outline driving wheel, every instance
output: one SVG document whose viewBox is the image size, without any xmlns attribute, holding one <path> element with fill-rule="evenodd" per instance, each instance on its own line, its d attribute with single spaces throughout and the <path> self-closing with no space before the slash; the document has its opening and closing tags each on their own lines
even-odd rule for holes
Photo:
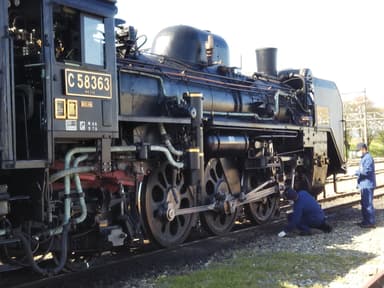
<svg viewBox="0 0 384 288">
<path fill-rule="evenodd" d="M 245 213 L 248 219 L 250 219 L 252 223 L 263 224 L 268 223 L 274 216 L 279 205 L 280 198 L 278 194 L 274 194 L 266 197 L 258 201 L 249 203 L 245 207 Z"/>
<path fill-rule="evenodd" d="M 191 188 L 185 185 L 183 176 L 172 166 L 167 161 L 152 172 L 147 178 L 145 183 L 145 187 L 141 196 L 140 203 L 145 230 L 149 234 L 150 238 L 163 247 L 170 247 L 182 243 L 188 236 L 192 227 L 196 224 L 196 215 L 192 214 L 187 214 L 175 216 L 174 212 L 178 209 L 189 208 L 193 207 L 195 203 L 195 199 Z"/>
<path fill-rule="evenodd" d="M 230 190 L 228 184 L 225 179 L 224 173 L 221 165 L 219 159 L 213 158 L 207 164 L 205 171 L 205 189 L 203 189 L 202 198 L 204 205 L 210 205 L 215 204 L 215 209 L 201 213 L 200 215 L 201 223 L 206 230 L 216 235 L 221 235 L 226 233 L 231 230 L 237 217 L 237 208 L 233 210 L 226 203 L 226 199 L 231 198 Z"/>
</svg>

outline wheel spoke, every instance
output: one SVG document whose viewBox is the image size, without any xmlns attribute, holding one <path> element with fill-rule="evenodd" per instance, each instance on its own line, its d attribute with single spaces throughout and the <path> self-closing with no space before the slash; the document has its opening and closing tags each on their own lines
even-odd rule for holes
<svg viewBox="0 0 384 288">
<path fill-rule="evenodd" d="M 269 195 L 265 202 L 263 201 L 256 202 L 250 203 L 245 207 L 245 212 L 247 216 L 251 221 L 259 224 L 263 224 L 269 222 L 273 217 L 278 207 L 279 201 L 279 197 L 275 195 Z"/>
<path fill-rule="evenodd" d="M 170 247 L 181 243 L 186 239 L 190 232 L 191 228 L 195 225 L 196 217 L 194 214 L 181 215 L 176 217 L 171 221 L 167 219 L 166 215 L 169 205 L 174 208 L 189 208 L 193 207 L 195 200 L 191 189 L 184 184 L 183 177 L 177 177 L 173 167 L 167 163 L 165 163 L 151 173 L 146 180 L 146 188 L 140 200 L 143 208 L 143 221 L 147 232 L 151 239 L 163 247 Z M 175 199 L 177 197 L 177 203 Z"/>
<path fill-rule="evenodd" d="M 207 164 L 205 175 L 205 187 L 204 192 L 202 196 L 204 204 L 211 204 L 215 200 L 215 196 L 230 196 L 228 185 L 225 180 L 221 165 L 218 159 L 211 159 Z M 217 235 L 225 234 L 232 228 L 237 217 L 237 210 L 233 213 L 229 214 L 225 214 L 221 209 L 217 211 L 209 211 L 201 213 L 201 221 L 203 226 L 210 232 Z"/>
</svg>

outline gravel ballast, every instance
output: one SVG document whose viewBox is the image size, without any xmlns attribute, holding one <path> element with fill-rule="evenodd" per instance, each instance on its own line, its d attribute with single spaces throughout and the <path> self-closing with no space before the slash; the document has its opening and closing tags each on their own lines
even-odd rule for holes
<svg viewBox="0 0 384 288">
<path fill-rule="evenodd" d="M 384 198 L 375 200 L 377 227 L 373 229 L 364 229 L 355 224 L 361 220 L 361 211 L 359 205 L 329 214 L 329 222 L 334 228 L 333 232 L 328 234 L 313 229 L 313 235 L 309 236 L 292 235 L 285 238 L 278 238 L 276 234 L 284 224 L 272 229 L 267 229 L 256 235 L 255 240 L 240 249 L 222 251 L 216 254 L 204 263 L 177 268 L 169 267 L 158 272 L 153 271 L 141 279 L 130 279 L 119 287 L 167 287 L 167 281 L 172 284 L 172 277 L 177 275 L 193 277 L 194 273 L 215 268 L 218 263 L 225 265 L 244 254 L 248 257 L 257 257 L 286 254 L 298 256 L 303 259 L 315 259 L 316 265 L 303 261 L 295 263 L 295 267 L 289 267 L 290 271 L 265 271 L 277 277 L 284 274 L 284 278 L 278 286 L 271 285 L 267 287 L 329 287 L 337 288 L 348 287 L 363 287 L 384 268 Z M 259 284 L 255 283 L 254 287 L 265 287 L 263 283 Z M 192 286 L 187 287 L 206 287 L 205 286 Z"/>
</svg>

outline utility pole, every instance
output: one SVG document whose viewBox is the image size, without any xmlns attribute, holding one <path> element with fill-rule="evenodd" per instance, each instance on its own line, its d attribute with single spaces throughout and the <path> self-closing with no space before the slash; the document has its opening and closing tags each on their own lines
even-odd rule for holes
<svg viewBox="0 0 384 288">
<path fill-rule="evenodd" d="M 368 145 L 368 139 L 367 122 L 367 101 L 366 92 L 366 88 L 364 88 L 363 93 L 364 93 L 363 98 L 364 96 L 363 103 L 364 110 L 363 117 L 363 142 L 367 144 L 365 145 Z"/>
</svg>

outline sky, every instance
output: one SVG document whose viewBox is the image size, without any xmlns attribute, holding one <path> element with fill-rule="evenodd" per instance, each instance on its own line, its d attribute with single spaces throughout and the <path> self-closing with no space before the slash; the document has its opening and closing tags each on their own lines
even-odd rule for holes
<svg viewBox="0 0 384 288">
<path fill-rule="evenodd" d="M 149 48 L 157 33 L 164 28 L 175 25 L 188 25 L 217 34 L 225 39 L 230 49 L 230 66 L 240 67 L 243 74 L 251 75 L 256 69 L 255 48 L 277 47 L 277 69 L 299 68 L 309 68 L 315 77 L 331 80 L 336 83 L 344 100 L 350 100 L 365 93 L 368 99 L 380 106 L 384 107 L 384 93 L 382 87 L 384 68 L 384 18 L 381 0 L 348 0 L 238 0 L 234 1 L 202 0 L 185 1 L 179 0 L 147 0 L 139 1 L 117 0 L 118 12 L 117 17 L 125 20 L 127 25 L 133 25 L 138 31 L 138 35 L 146 35 L 149 43 L 143 47 Z"/>
</svg>

